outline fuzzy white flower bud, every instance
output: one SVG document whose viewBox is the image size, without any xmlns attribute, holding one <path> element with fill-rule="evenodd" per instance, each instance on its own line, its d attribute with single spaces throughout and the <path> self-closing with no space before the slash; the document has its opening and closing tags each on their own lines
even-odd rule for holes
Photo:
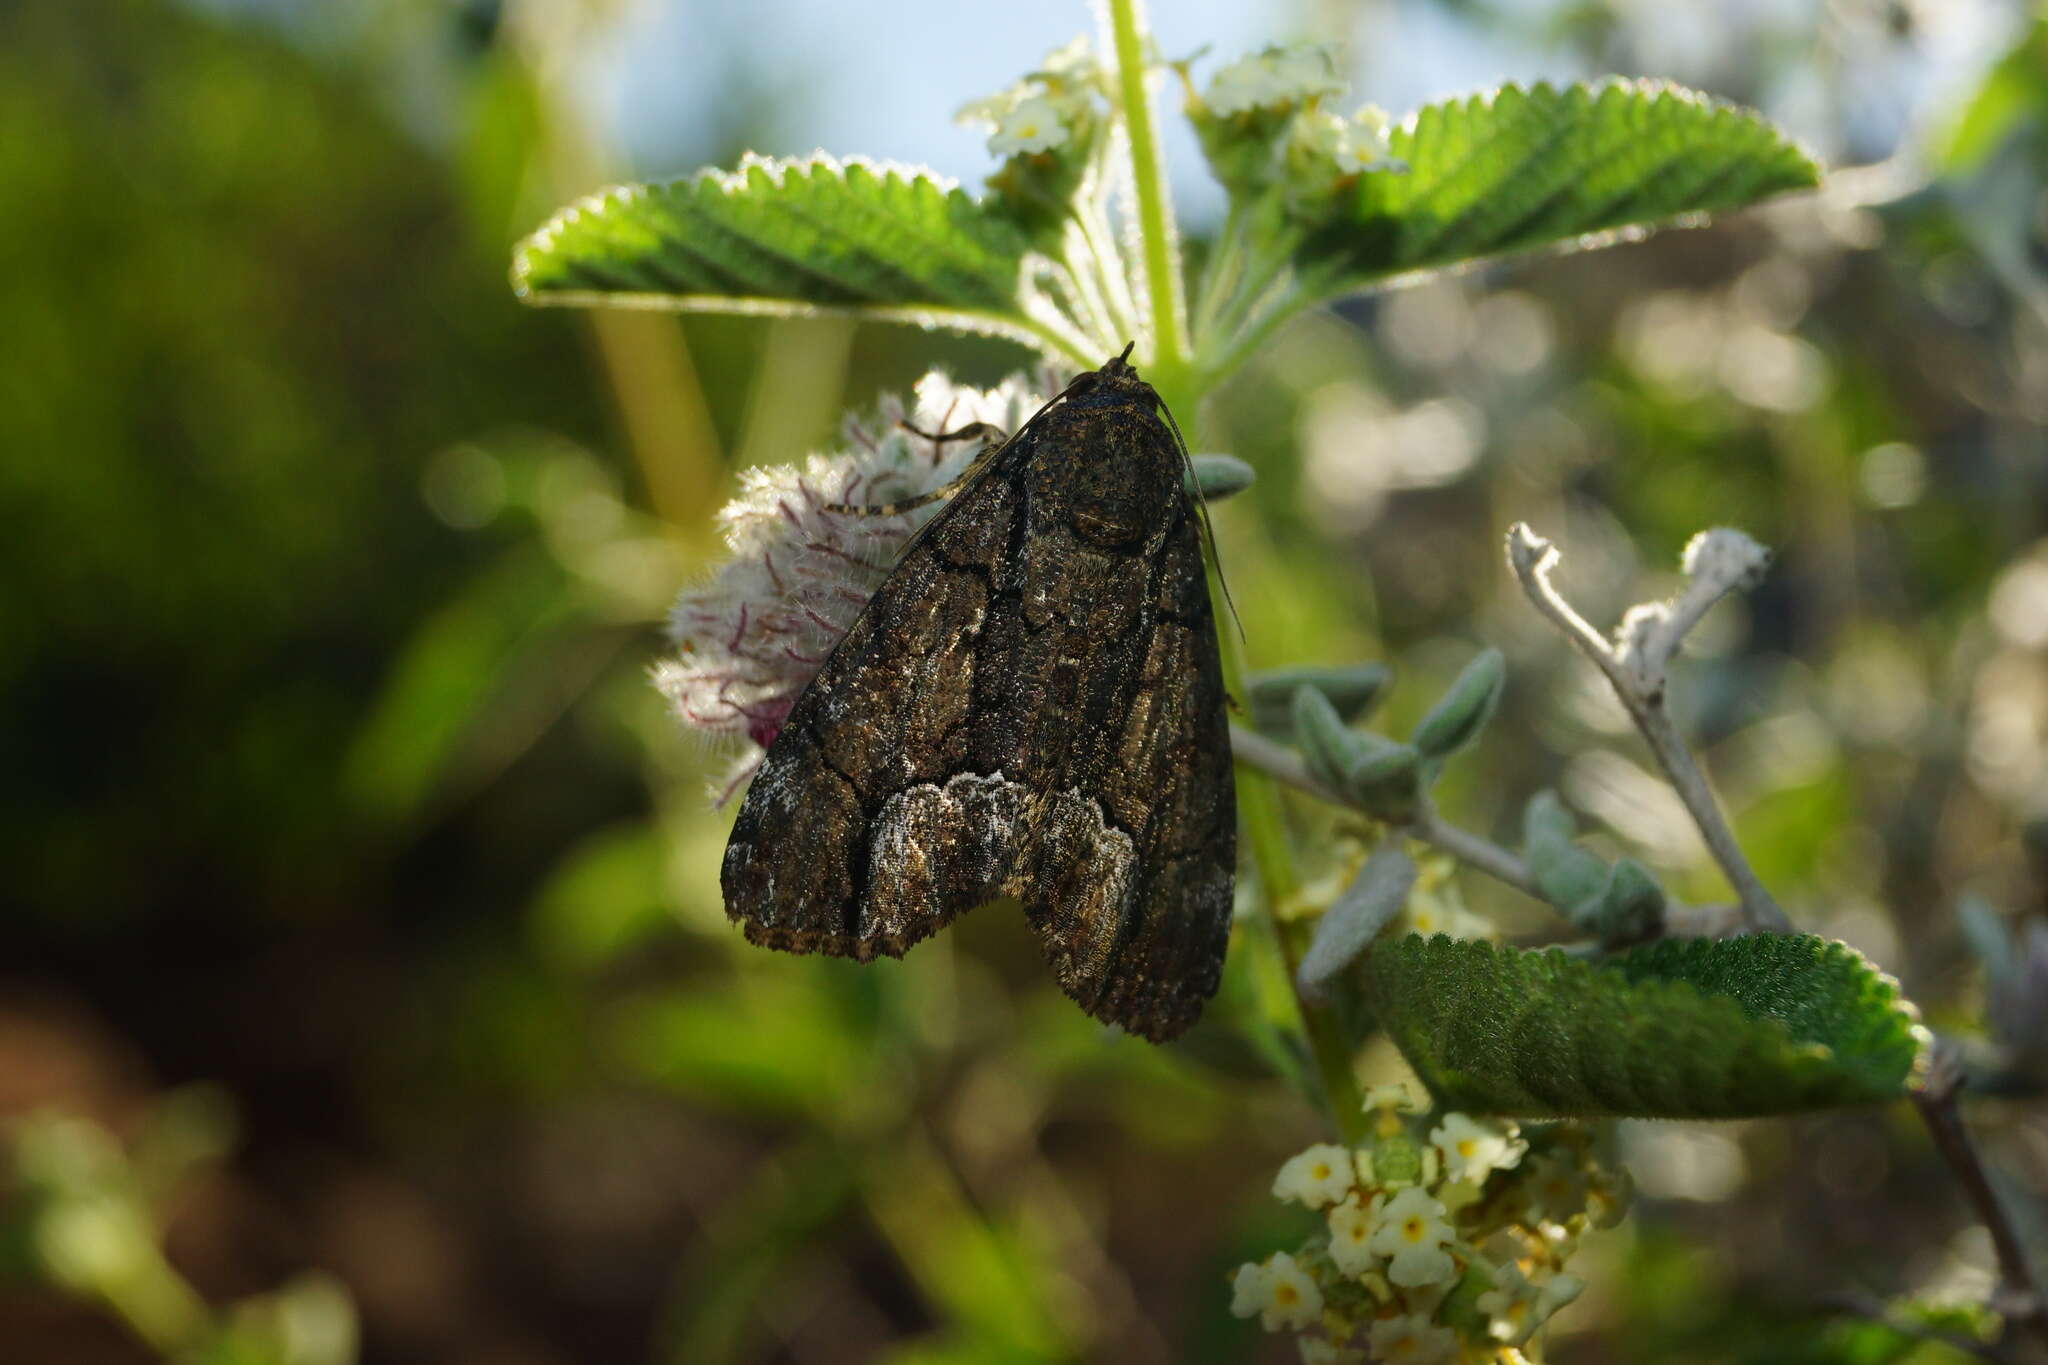
<svg viewBox="0 0 2048 1365">
<path fill-rule="evenodd" d="M 978 452 L 974 440 L 938 442 L 904 429 L 905 405 L 895 396 L 883 396 L 872 425 L 848 419 L 844 449 L 811 456 L 804 466 L 757 467 L 741 474 L 739 493 L 718 515 L 732 557 L 708 582 L 682 592 L 670 613 L 669 631 L 679 653 L 655 666 L 654 681 L 680 722 L 700 732 L 744 741 L 743 755 L 716 795 L 725 801 L 750 777 L 804 688 L 880 584 L 914 532 L 941 509 L 938 503 L 888 517 L 843 508 L 911 499 L 954 480 Z M 992 391 L 964 388 L 934 371 L 915 387 L 915 424 L 927 431 L 952 430 L 978 421 L 1013 431 L 1039 406 L 1045 381 L 1014 376 Z"/>
</svg>

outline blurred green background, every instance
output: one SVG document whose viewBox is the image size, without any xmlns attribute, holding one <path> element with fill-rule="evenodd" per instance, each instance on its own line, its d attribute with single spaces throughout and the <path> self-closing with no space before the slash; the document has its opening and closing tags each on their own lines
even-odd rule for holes
<svg viewBox="0 0 2048 1365">
<path fill-rule="evenodd" d="M 714 561 L 710 519 L 734 470 L 827 443 L 840 414 L 939 365 L 989 383 L 1025 358 L 1005 346 L 878 327 L 523 311 L 505 284 L 509 245 L 559 204 L 619 177 L 669 174 L 757 149 L 927 156 L 972 178 L 975 136 L 915 121 L 999 86 L 1090 20 L 1084 12 L 979 20 L 878 33 L 863 6 L 764 4 L 750 25 L 693 4 L 99 2 L 0 6 L 0 859 L 0 1120 L 35 1115 L 0 1213 L 0 1357 L 10 1362 L 149 1362 L 178 1330 L 182 1285 L 257 1325 L 204 1358 L 333 1360 L 462 1362 L 1287 1359 L 1226 1311 L 1225 1271 L 1297 1235 L 1265 1189 L 1319 1121 L 1260 1061 L 1238 963 L 1204 1026 L 1168 1050 L 1105 1035 L 1053 990 L 1022 922 L 973 916 L 900 963 L 818 962 L 749 950 L 723 921 L 715 871 L 728 819 L 704 794 L 728 758 L 675 731 L 646 680 L 666 602 Z M 1598 620 L 1669 586 L 1692 531 L 1739 524 L 1781 553 L 1765 587 L 1708 621 L 1675 696 L 1754 860 L 1802 928 L 1846 938 L 1898 975 L 1940 1029 L 1973 1032 L 1982 988 L 1954 909 L 1974 893 L 2018 926 L 2048 907 L 2048 29 L 2015 3 L 1317 2 L 1251 17 L 1223 4 L 1160 8 L 1164 51 L 1321 35 L 1345 43 L 1361 95 L 1396 107 L 1510 76 L 1667 75 L 1779 116 L 1843 173 L 1823 193 L 1638 246 L 1525 261 L 1355 304 L 1290 328 L 1190 426 L 1198 447 L 1241 454 L 1262 479 L 1218 514 L 1223 556 L 1258 664 L 1391 660 L 1411 719 L 1482 642 L 1510 655 L 1504 712 L 1442 789 L 1460 822 L 1510 838 L 1521 800 L 1549 784 L 1692 901 L 1725 896 L 1701 847 L 1596 682 L 1511 592 L 1498 547 L 1518 518 L 1561 543 L 1564 587 Z M 1646 1201 L 1586 1256 L 1594 1288 L 1552 1331 L 1558 1361 L 1852 1359 L 1819 1310 L 1830 1292 L 1981 1294 L 1990 1255 L 1905 1115 L 1868 1112 L 1787 1123 L 1627 1126 L 1621 1139 Z M 1976 1111 L 1994 1170 L 2041 1239 L 2048 1133 L 2038 1101 Z M 1548 927 L 1529 907 L 1476 882 L 1468 894 L 1520 931 Z M 92 1212 L 69 1243 L 49 1236 L 51 1207 Z M 143 1241 L 167 1248 L 171 1279 L 136 1262 Z M 1192 234 L 1210 226 L 1187 158 Z M 1303 811 L 1306 863 L 1328 830 Z"/>
</svg>

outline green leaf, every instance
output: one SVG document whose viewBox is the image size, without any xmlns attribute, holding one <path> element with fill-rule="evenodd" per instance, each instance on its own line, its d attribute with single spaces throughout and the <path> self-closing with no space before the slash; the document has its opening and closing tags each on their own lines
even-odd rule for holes
<svg viewBox="0 0 2048 1365">
<path fill-rule="evenodd" d="M 1294 693 L 1304 685 L 1322 693 L 1344 723 L 1356 722 L 1368 714 L 1383 696 L 1392 676 L 1387 666 L 1375 663 L 1332 666 L 1299 666 L 1255 673 L 1246 680 L 1254 727 L 1270 733 L 1287 734 L 1292 733 Z"/>
<path fill-rule="evenodd" d="M 695 311 L 790 315 L 849 313 L 1001 335 L 1040 344 L 1019 300 L 1026 234 L 998 209 L 926 171 L 856 160 L 840 161 L 821 155 L 791 161 L 749 157 L 734 171 L 707 170 L 666 184 L 617 186 L 565 209 L 516 247 L 512 274 L 516 293 L 531 304 L 613 304 Z"/>
<path fill-rule="evenodd" d="M 1344 770 L 1357 754 L 1357 737 L 1346 728 L 1336 708 L 1324 693 L 1313 686 L 1302 685 L 1295 688 L 1291 704 L 1295 739 L 1311 774 L 1330 787 L 1342 790 Z"/>
<path fill-rule="evenodd" d="M 1249 488 L 1255 482 L 1256 472 L 1250 464 L 1236 457 L 1225 454 L 1196 454 L 1191 456 L 1189 476 L 1184 481 L 1184 488 L 1192 496 L 1198 496 L 1209 502 L 1216 502 Z"/>
<path fill-rule="evenodd" d="M 508 551 L 425 619 L 399 655 L 377 701 L 352 741 L 344 776 L 345 790 L 361 809 L 397 824 L 417 817 L 430 800 L 455 781 L 466 760 L 478 761 L 473 747 L 484 736 L 501 743 L 513 732 L 503 727 L 491 734 L 489 710 L 507 695 L 508 681 L 548 653 L 576 617 L 575 587 L 552 558 L 524 544 Z"/>
<path fill-rule="evenodd" d="M 1296 257 L 1304 269 L 1333 277 L 1341 293 L 1399 274 L 1549 245 L 1598 246 L 1597 235 L 1642 228 L 1686 216 L 1736 209 L 1788 190 L 1814 187 L 1820 174 L 1814 162 L 1759 115 L 1666 83 L 1614 80 L 1595 85 L 1514 87 L 1424 107 L 1391 133 L 1391 151 L 1408 169 L 1367 173 L 1337 220 L 1313 232 Z"/>
<path fill-rule="evenodd" d="M 1297 970 L 1296 980 L 1303 995 L 1318 998 L 1326 984 L 1351 965 L 1405 906 L 1419 869 L 1396 840 L 1387 840 L 1374 850 L 1353 882 L 1330 905 L 1317 921 L 1313 938 Z"/>
<path fill-rule="evenodd" d="M 1369 999 L 1389 1034 L 1439 1101 L 1458 1110 L 1529 1117 L 1601 1116 L 1728 1118 L 1789 1113 L 1833 1106 L 1883 1102 L 1901 1096 L 1919 1073 L 1927 1034 L 1894 982 L 1847 945 L 1804 935 L 1757 935 L 1727 940 L 1666 940 L 1591 964 L 1554 950 L 1531 952 L 1471 941 L 1410 936 L 1376 945 L 1365 960 Z"/>
<path fill-rule="evenodd" d="M 2014 133 L 2028 133 L 2037 138 L 2048 123 L 2048 92 L 2039 74 L 2048 64 L 2048 16 L 2037 17 L 2023 33 L 2018 43 L 1994 65 L 1935 148 L 1935 158 L 1949 173 L 1964 173 L 1982 166 Z"/>
<path fill-rule="evenodd" d="M 1504 658 L 1499 649 L 1489 648 L 1476 655 L 1411 733 L 1410 742 L 1425 758 L 1438 759 L 1446 757 L 1472 742 L 1490 719 L 1505 683 Z"/>
</svg>

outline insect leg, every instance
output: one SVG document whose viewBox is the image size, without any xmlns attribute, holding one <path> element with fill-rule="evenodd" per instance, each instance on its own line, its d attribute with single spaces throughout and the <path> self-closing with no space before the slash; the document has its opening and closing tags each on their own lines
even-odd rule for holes
<svg viewBox="0 0 2048 1365">
<path fill-rule="evenodd" d="M 903 428 L 924 439 L 940 444 L 973 439 L 983 439 L 983 447 L 959 475 L 945 484 L 913 498 L 881 504 L 859 504 L 827 503 L 824 510 L 837 513 L 889 516 L 915 509 L 946 498 L 964 486 L 980 473 L 994 453 L 1007 443 L 1009 435 L 997 427 L 986 422 L 975 422 L 948 432 L 926 432 L 906 421 Z"/>
</svg>

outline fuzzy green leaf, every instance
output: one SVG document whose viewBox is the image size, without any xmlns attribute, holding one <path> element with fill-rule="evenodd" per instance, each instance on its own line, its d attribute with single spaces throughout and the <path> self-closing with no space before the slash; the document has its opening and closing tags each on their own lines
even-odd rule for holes
<svg viewBox="0 0 2048 1365">
<path fill-rule="evenodd" d="M 1473 741 L 1493 714 L 1505 681 L 1504 657 L 1498 649 L 1488 648 L 1475 657 L 1461 672 L 1439 700 L 1414 728 L 1409 741 L 1425 758 L 1443 759 Z"/>
<path fill-rule="evenodd" d="M 1246 679 L 1254 726 L 1270 733 L 1285 734 L 1292 733 L 1294 693 L 1301 687 L 1310 687 L 1323 694 L 1344 723 L 1360 721 L 1382 699 L 1392 675 L 1387 666 L 1375 663 L 1334 666 L 1302 666 L 1258 672 Z"/>
<path fill-rule="evenodd" d="M 1666 940 L 1591 964 L 1555 950 L 1531 952 L 1477 942 L 1411 935 L 1374 946 L 1365 961 L 1369 998 L 1382 1024 L 1432 1092 L 1445 1104 L 1463 1111 L 1529 1117 L 1734 1118 L 1888 1101 L 1903 1094 L 1920 1071 L 1927 1034 L 1894 982 L 1847 945 L 1806 935 L 1757 935 L 1727 940 Z"/>
<path fill-rule="evenodd" d="M 852 313 L 1033 340 L 1019 297 L 1026 236 L 1015 223 L 990 206 L 924 170 L 819 156 L 788 160 L 749 157 L 733 172 L 708 170 L 668 183 L 616 187 L 569 206 L 520 244 L 514 252 L 513 281 L 518 296 L 532 304 L 610 304 L 695 311 L 793 315 Z"/>
<path fill-rule="evenodd" d="M 1390 134 L 1391 154 L 1408 169 L 1367 173 L 1334 221 L 1312 233 L 1297 257 L 1305 270 L 1335 278 L 1335 292 L 1346 292 L 1395 275 L 1549 245 L 1592 246 L 1604 237 L 1686 217 L 1741 208 L 1778 193 L 1817 185 L 1819 167 L 1761 116 L 1668 83 L 1614 80 L 1595 85 L 1514 87 L 1424 107 Z"/>
</svg>

